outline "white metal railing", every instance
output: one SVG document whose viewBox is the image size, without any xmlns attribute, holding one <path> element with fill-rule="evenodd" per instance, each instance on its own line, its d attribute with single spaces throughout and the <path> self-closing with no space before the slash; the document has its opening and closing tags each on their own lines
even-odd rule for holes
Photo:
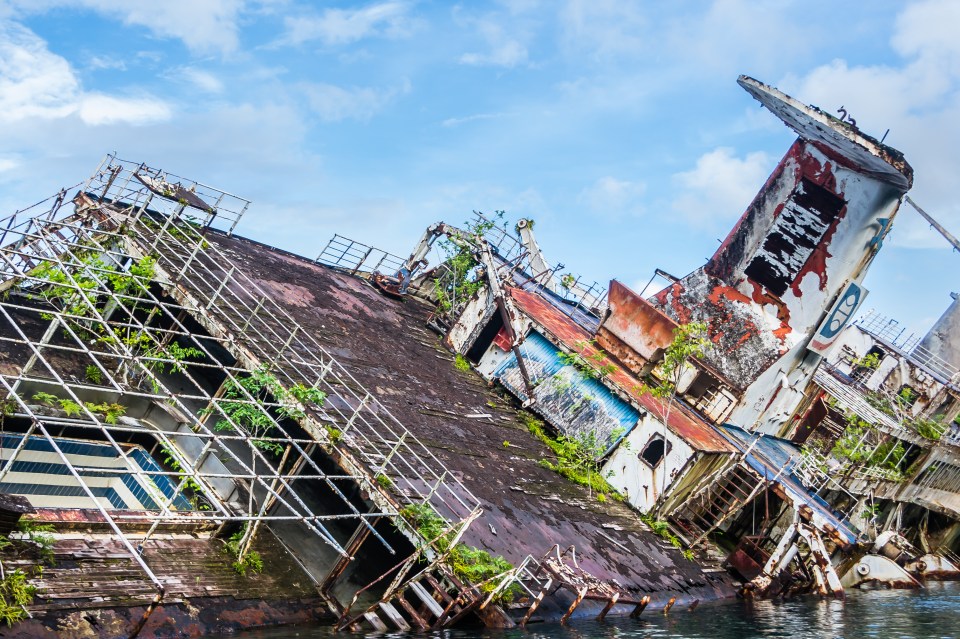
<svg viewBox="0 0 960 639">
<path fill-rule="evenodd" d="M 910 332 L 896 320 L 881 315 L 874 310 L 870 311 L 857 320 L 855 324 L 867 333 L 879 339 L 890 347 L 895 349 L 902 355 L 924 367 L 955 387 L 960 383 L 960 369 L 945 360 L 922 345 L 922 338 Z"/>
<path fill-rule="evenodd" d="M 316 259 L 316 262 L 345 270 L 353 274 L 360 272 L 366 273 L 379 272 L 390 275 L 397 273 L 404 263 L 403 259 L 380 249 L 355 241 L 335 233 Z"/>
</svg>

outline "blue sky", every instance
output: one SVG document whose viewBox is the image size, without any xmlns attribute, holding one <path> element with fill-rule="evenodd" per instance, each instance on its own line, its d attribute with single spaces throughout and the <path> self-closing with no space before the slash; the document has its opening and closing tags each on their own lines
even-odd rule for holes
<svg viewBox="0 0 960 639">
<path fill-rule="evenodd" d="M 953 192 L 960 169 L 960 2 L 769 2 L 744 0 L 637 2 L 603 0 L 466 2 L 405 1 L 308 3 L 291 0 L 0 0 L 0 208 L 18 209 L 90 174 L 107 151 L 232 191 L 255 202 L 237 232 L 313 257 L 335 232 L 405 255 L 431 221 L 462 222 L 473 209 L 536 219 L 538 238 L 549 258 L 602 283 L 613 277 L 640 288 L 657 267 L 681 276 L 703 263 L 752 198 L 794 137 L 736 85 L 742 72 L 833 112 L 843 104 L 863 130 L 902 150 L 917 171 L 912 197 L 956 234 L 960 234 L 960 204 Z M 872 292 L 866 303 L 922 332 L 948 307 L 950 290 L 959 290 L 960 257 L 910 209 L 904 207 L 865 284 Z"/>
</svg>

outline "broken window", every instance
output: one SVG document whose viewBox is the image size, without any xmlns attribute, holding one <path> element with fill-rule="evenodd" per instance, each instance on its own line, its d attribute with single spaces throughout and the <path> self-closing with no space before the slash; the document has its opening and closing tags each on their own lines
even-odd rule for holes
<svg viewBox="0 0 960 639">
<path fill-rule="evenodd" d="M 901 404 L 907 407 L 912 407 L 916 402 L 919 396 L 918 392 L 908 384 L 904 384 L 898 389 L 897 394 Z"/>
<path fill-rule="evenodd" d="M 670 449 L 670 443 L 666 441 L 662 435 L 653 435 L 638 456 L 640 460 L 655 469 L 661 462 Z"/>
<path fill-rule="evenodd" d="M 779 297 L 783 295 L 794 282 L 838 215 L 845 205 L 845 201 L 827 189 L 805 178 L 801 178 L 800 182 L 775 219 L 763 243 L 744 272 L 748 277 Z"/>
</svg>

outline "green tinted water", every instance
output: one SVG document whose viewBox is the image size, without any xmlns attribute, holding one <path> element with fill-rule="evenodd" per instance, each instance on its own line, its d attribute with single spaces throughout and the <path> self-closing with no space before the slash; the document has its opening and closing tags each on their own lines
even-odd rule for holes
<svg viewBox="0 0 960 639">
<path fill-rule="evenodd" d="M 960 637 L 960 583 L 930 583 L 926 589 L 917 591 L 889 590 L 851 592 L 844 602 L 806 597 L 784 602 L 752 602 L 733 601 L 701 606 L 693 612 L 675 609 L 668 617 L 647 611 L 640 619 L 609 619 L 604 623 L 584 620 L 565 626 L 543 624 L 533 625 L 524 630 L 461 629 L 411 635 L 396 633 L 378 635 L 384 637 L 420 637 L 427 639 L 539 639 L 548 637 L 562 639 L 668 639 L 739 639 L 785 637 L 800 639 L 815 637 L 847 639 L 931 639 Z M 356 639 L 359 635 L 333 633 L 329 627 L 291 627 L 280 629 L 247 632 L 237 636 L 243 639 Z"/>
</svg>

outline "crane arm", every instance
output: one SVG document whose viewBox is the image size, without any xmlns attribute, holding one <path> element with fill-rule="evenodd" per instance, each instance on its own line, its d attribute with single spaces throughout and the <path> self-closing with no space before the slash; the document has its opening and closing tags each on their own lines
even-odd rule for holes
<svg viewBox="0 0 960 639">
<path fill-rule="evenodd" d="M 952 245 L 955 250 L 960 251 L 960 241 L 948 231 L 937 221 L 912 200 L 909 196 L 905 196 L 905 201 L 911 205 L 918 213 Z"/>
</svg>

